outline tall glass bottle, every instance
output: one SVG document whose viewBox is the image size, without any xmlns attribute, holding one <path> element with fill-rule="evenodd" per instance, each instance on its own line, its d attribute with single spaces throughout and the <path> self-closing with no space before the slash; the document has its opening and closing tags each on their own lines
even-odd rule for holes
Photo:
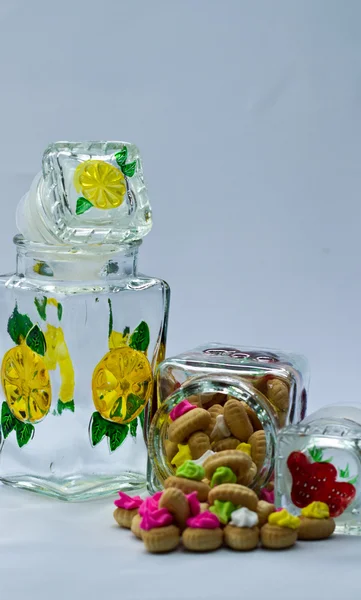
<svg viewBox="0 0 361 600">
<path fill-rule="evenodd" d="M 56 143 L 44 153 L 42 171 L 19 206 L 17 220 L 21 235 L 15 237 L 17 264 L 16 273 L 2 276 L 0 282 L 0 347 L 2 388 L 0 450 L 0 480 L 4 483 L 68 500 L 81 500 L 108 494 L 120 489 L 134 491 L 145 487 L 147 454 L 145 441 L 153 388 L 153 374 L 156 366 L 164 356 L 170 291 L 163 280 L 139 274 L 137 267 L 138 252 L 142 237 L 151 229 L 151 211 L 143 180 L 139 153 L 133 145 L 118 142 L 91 142 L 79 144 Z"/>
</svg>

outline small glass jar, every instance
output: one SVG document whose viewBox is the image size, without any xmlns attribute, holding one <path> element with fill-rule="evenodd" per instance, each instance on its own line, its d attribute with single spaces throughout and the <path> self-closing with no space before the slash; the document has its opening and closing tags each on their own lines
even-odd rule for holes
<svg viewBox="0 0 361 600">
<path fill-rule="evenodd" d="M 137 272 L 138 251 L 144 235 L 152 224 L 144 212 L 144 192 L 139 162 L 130 145 L 115 143 L 55 144 L 52 148 L 50 165 L 48 150 L 44 156 L 45 170 L 33 192 L 28 195 L 19 225 L 24 233 L 15 237 L 17 267 L 15 273 L 0 276 L 0 344 L 1 378 L 0 479 L 3 483 L 67 500 L 83 500 L 113 493 L 119 489 L 132 492 L 146 487 L 147 450 L 145 441 L 152 403 L 154 371 L 164 357 L 170 292 L 167 282 Z M 56 206 L 65 219 L 66 227 L 57 212 Z M 134 185 L 129 181 L 133 175 L 137 179 Z"/>
<path fill-rule="evenodd" d="M 247 348 L 239 346 L 230 347 L 217 343 L 210 343 L 167 359 L 161 364 L 157 374 L 156 389 L 156 398 L 157 406 L 153 406 L 154 410 L 160 406 L 169 395 L 182 385 L 196 376 L 221 374 L 242 379 L 261 392 L 276 411 L 278 425 L 281 427 L 291 423 L 297 423 L 305 417 L 307 404 L 308 373 L 307 362 L 303 356 L 265 349 L 255 348 Z"/>
<path fill-rule="evenodd" d="M 321 501 L 328 504 L 331 517 L 335 518 L 337 532 L 341 533 L 361 535 L 361 490 L 360 486 L 361 468 L 361 406 L 327 406 L 311 414 L 299 424 L 287 427 L 280 431 L 277 442 L 275 475 L 276 503 L 278 507 L 283 507 L 294 514 L 299 514 L 300 510 L 314 501 Z"/>
<path fill-rule="evenodd" d="M 250 485 L 254 488 L 259 489 L 267 484 L 273 476 L 274 464 L 274 440 L 279 429 L 286 423 L 299 422 L 306 412 L 306 398 L 307 374 L 305 361 L 302 357 L 277 353 L 262 349 L 247 349 L 239 347 L 227 347 L 214 343 L 202 346 L 194 350 L 163 361 L 157 370 L 156 389 L 153 404 L 157 403 L 158 409 L 152 422 L 148 444 L 150 458 L 148 466 L 148 489 L 153 492 L 160 488 L 166 478 L 175 473 L 175 467 L 172 463 L 166 450 L 169 421 L 169 413 L 175 405 L 186 399 L 207 410 L 213 404 L 224 405 L 228 398 L 232 398 L 244 403 L 253 411 L 259 421 L 253 430 L 264 429 L 267 448 L 265 461 Z"/>
</svg>

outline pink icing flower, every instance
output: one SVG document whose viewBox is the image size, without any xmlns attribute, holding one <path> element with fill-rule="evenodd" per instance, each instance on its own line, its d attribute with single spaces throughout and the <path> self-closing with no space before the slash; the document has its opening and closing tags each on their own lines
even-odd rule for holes
<svg viewBox="0 0 361 600">
<path fill-rule="evenodd" d="M 158 510 L 158 508 L 159 500 L 162 494 L 162 492 L 157 492 L 157 493 L 150 497 L 145 498 L 145 499 L 140 507 L 138 512 L 142 517 L 144 513 L 143 512 L 148 511 L 152 512 Z"/>
<path fill-rule="evenodd" d="M 172 421 L 174 421 L 183 415 L 197 407 L 189 402 L 188 400 L 183 400 L 178 404 L 174 407 L 170 413 L 170 417 Z"/>
<path fill-rule="evenodd" d="M 268 490 L 264 488 L 263 488 L 260 493 L 260 499 L 261 499 L 272 504 L 274 504 L 275 499 L 274 490 Z"/>
<path fill-rule="evenodd" d="M 126 509 L 127 510 L 131 510 L 139 508 L 143 503 L 143 499 L 138 496 L 132 497 L 131 497 L 126 494 L 122 492 L 118 492 L 119 496 L 119 499 L 115 500 L 114 503 L 118 508 Z"/>
<path fill-rule="evenodd" d="M 187 526 L 192 528 L 209 529 L 214 529 L 220 527 L 220 521 L 216 515 L 208 511 L 204 511 L 196 516 L 192 517 L 187 520 Z"/>
<path fill-rule="evenodd" d="M 171 513 L 167 509 L 163 508 L 162 509 L 154 510 L 153 511 L 145 510 L 142 516 L 142 519 L 140 523 L 140 528 L 147 531 L 156 528 L 167 526 L 173 522 L 173 518 Z"/>
<path fill-rule="evenodd" d="M 195 491 L 185 496 L 187 497 L 189 508 L 192 517 L 193 517 L 197 516 L 200 512 L 200 503 L 197 496 L 197 492 Z"/>
</svg>

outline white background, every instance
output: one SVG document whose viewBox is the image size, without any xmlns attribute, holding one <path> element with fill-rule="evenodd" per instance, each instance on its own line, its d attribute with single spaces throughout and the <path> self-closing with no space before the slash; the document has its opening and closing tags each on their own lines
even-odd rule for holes
<svg viewBox="0 0 361 600">
<path fill-rule="evenodd" d="M 0 271 L 14 270 L 14 253 L 10 243 L 15 230 L 15 206 L 40 167 L 41 155 L 48 142 L 60 139 L 121 139 L 135 142 L 140 147 L 154 213 L 154 229 L 143 245 L 140 266 L 144 272 L 167 279 L 172 289 L 168 355 L 210 340 L 299 351 L 309 357 L 312 373 L 310 409 L 331 402 L 359 401 L 360 288 L 361 4 L 359 0 L 71 0 L 0 0 L 1 128 L 0 159 L 1 197 Z M 298 597 L 359 598 L 360 540 L 338 540 L 277 555 L 261 552 L 245 556 L 223 552 L 207 557 L 149 557 L 111 525 L 111 503 L 66 506 L 0 489 L 0 584 L 4 598 L 36 597 L 139 598 L 219 598 L 224 584 L 224 597 Z M 328 571 L 325 580 L 318 577 L 320 568 Z M 317 580 L 329 589 L 316 591 Z"/>
</svg>

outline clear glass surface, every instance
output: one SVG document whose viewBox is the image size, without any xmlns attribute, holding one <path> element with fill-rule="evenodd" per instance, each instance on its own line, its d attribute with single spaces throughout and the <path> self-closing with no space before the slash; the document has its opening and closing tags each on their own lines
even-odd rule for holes
<svg viewBox="0 0 361 600">
<path fill-rule="evenodd" d="M 2 276 L 0 280 L 0 353 L 2 358 L 1 377 L 2 381 L 0 479 L 4 483 L 68 500 L 81 500 L 109 494 L 120 489 L 132 492 L 145 486 L 147 455 L 145 440 L 149 413 L 152 409 L 153 371 L 164 356 L 169 302 L 169 287 L 164 281 L 137 273 L 137 257 L 139 242 L 118 246 L 85 246 L 81 247 L 49 246 L 26 242 L 20 235 L 17 239 L 17 270 L 15 274 Z"/>
<path fill-rule="evenodd" d="M 286 508 L 294 514 L 299 514 L 303 504 L 311 503 L 314 499 L 313 493 L 323 494 L 323 485 L 331 488 L 330 497 L 337 499 L 341 492 L 347 495 L 341 508 L 341 514 L 335 517 L 336 525 L 336 532 L 340 533 L 361 535 L 361 406 L 328 406 L 310 415 L 300 424 L 287 427 L 279 432 L 276 453 L 276 478 L 275 485 L 277 506 Z M 298 457 L 302 454 L 310 464 L 304 473 L 297 472 L 289 461 L 289 456 Z M 317 488 L 312 484 L 313 472 L 316 468 L 320 474 L 316 482 Z M 299 498 L 298 491 L 298 483 L 303 486 L 304 492 Z M 351 497 L 352 491 L 350 485 L 354 487 L 354 497 L 350 502 L 347 496 Z M 325 472 L 322 476 L 322 469 L 325 464 Z"/>
<path fill-rule="evenodd" d="M 29 191 L 22 200 L 17 211 L 17 227 L 26 239 L 50 244 L 119 243 L 141 239 L 149 232 L 152 226 L 152 217 L 150 204 L 144 181 L 141 159 L 137 147 L 126 142 L 106 141 L 93 141 L 89 142 L 57 142 L 50 145 L 44 152 L 42 164 L 42 172 L 35 178 Z"/>
<path fill-rule="evenodd" d="M 158 407 L 162 404 L 169 395 L 182 385 L 195 377 L 203 376 L 226 375 L 233 377 L 238 377 L 250 384 L 268 400 L 276 411 L 279 427 L 291 423 L 297 423 L 305 417 L 307 404 L 308 371 L 305 357 L 262 348 L 250 348 L 239 346 L 228 346 L 217 343 L 209 343 L 165 360 L 160 367 L 157 374 L 157 387 Z M 281 404 L 272 399 L 270 382 L 277 380 L 286 392 L 286 397 Z"/>
</svg>

